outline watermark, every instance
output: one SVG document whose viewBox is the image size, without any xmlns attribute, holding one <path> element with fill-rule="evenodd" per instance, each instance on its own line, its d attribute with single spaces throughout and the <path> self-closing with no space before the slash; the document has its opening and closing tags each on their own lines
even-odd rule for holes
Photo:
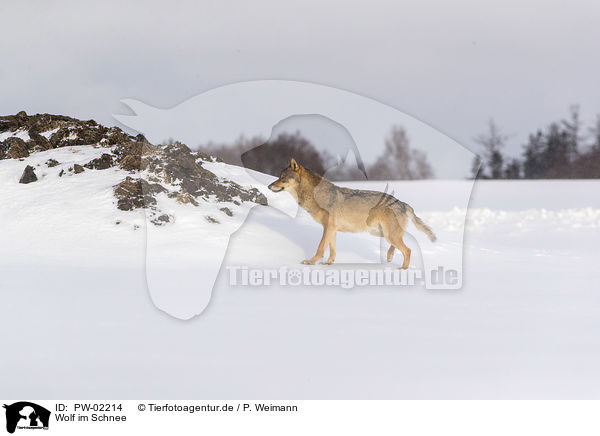
<svg viewBox="0 0 600 436">
<path fill-rule="evenodd" d="M 424 271 L 417 269 L 409 269 L 403 270 L 389 267 L 373 269 L 313 268 L 309 267 L 297 268 L 292 268 L 285 266 L 278 268 L 262 269 L 243 266 L 227 266 L 229 281 L 229 286 L 269 286 L 273 285 L 284 286 L 325 286 L 340 287 L 344 289 L 351 289 L 355 287 L 374 286 L 406 286 L 425 285 L 426 280 Z M 446 270 L 441 266 L 428 272 L 430 281 L 438 286 L 455 286 L 458 282 L 458 270 Z"/>
<path fill-rule="evenodd" d="M 475 154 L 441 132 L 406 113 L 379 101 L 338 88 L 312 83 L 281 80 L 258 80 L 230 84 L 205 91 L 169 109 L 155 108 L 134 99 L 121 100 L 132 112 L 114 117 L 124 125 L 142 134 L 131 156 L 123 161 L 126 168 L 141 169 L 119 185 L 119 200 L 125 210 L 143 206 L 146 216 L 146 281 L 152 300 L 158 308 L 180 319 L 188 319 L 204 311 L 223 265 L 234 275 L 229 285 L 278 283 L 283 286 L 422 286 L 427 289 L 460 289 L 462 285 L 464 224 L 474 181 L 465 179 Z M 369 262 L 381 261 L 375 272 L 370 266 L 336 267 L 327 272 L 318 268 L 256 271 L 230 266 L 250 264 L 258 255 L 263 265 L 334 263 L 350 258 L 348 250 Z M 252 209 L 259 209 L 252 215 L 252 231 L 245 235 L 246 243 L 229 246 L 230 238 L 243 227 Z M 362 235 L 338 251 L 336 243 L 348 244 L 348 232 Z M 407 273 L 383 266 L 385 261 L 408 268 Z M 372 237 L 382 238 L 377 250 L 369 242 Z M 212 155 L 220 148 L 229 152 L 218 159 Z M 421 258 L 420 271 L 413 268 L 415 258 Z M 258 254 L 252 247 L 266 248 Z M 312 221 L 304 221 L 306 211 Z M 301 247 L 303 254 L 291 248 Z"/>
<path fill-rule="evenodd" d="M 52 413 L 44 407 L 32 402 L 26 401 L 20 401 L 12 404 L 4 404 L 3 407 L 5 409 L 6 423 L 6 431 L 11 434 L 15 432 L 15 430 L 33 430 L 42 429 L 47 430 L 49 427 L 49 421 Z"/>
</svg>

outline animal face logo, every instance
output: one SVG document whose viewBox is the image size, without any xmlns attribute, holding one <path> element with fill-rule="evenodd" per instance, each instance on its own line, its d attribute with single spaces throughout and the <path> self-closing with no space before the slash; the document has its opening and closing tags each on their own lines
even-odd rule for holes
<svg viewBox="0 0 600 436">
<path fill-rule="evenodd" d="M 210 90 L 169 109 L 158 109 L 135 100 L 121 100 L 133 111 L 134 115 L 113 115 L 124 125 L 141 133 L 153 144 L 165 144 L 169 139 L 183 142 L 193 149 L 201 144 L 231 144 L 248 135 L 269 139 L 239 151 L 235 167 L 207 158 L 201 162 L 190 180 L 182 176 L 194 163 L 177 159 L 177 153 L 171 153 L 164 163 L 156 162 L 153 155 L 146 156 L 154 170 L 170 169 L 175 176 L 169 182 L 184 187 L 190 194 L 171 196 L 193 211 L 178 219 L 179 205 L 172 207 L 175 222 L 162 226 L 151 225 L 158 215 L 152 211 L 162 200 L 147 209 L 146 277 L 149 292 L 154 303 L 158 308 L 180 319 L 188 319 L 200 313 L 208 306 L 213 288 L 226 256 L 236 259 L 235 247 L 229 247 L 230 238 L 244 223 L 255 203 L 244 202 L 241 194 L 229 194 L 240 187 L 257 190 L 268 205 L 293 218 L 298 217 L 297 187 L 300 182 L 296 165 L 307 167 L 307 160 L 298 156 L 279 154 L 277 128 L 294 117 L 319 117 L 339 127 L 347 145 L 335 151 L 329 137 L 323 135 L 322 145 L 332 158 L 329 165 L 310 169 L 327 179 L 345 180 L 344 175 L 352 173 L 371 184 L 361 189 L 379 192 L 386 201 L 394 197 L 415 209 L 423 220 L 400 204 L 377 209 L 378 215 L 367 213 L 370 225 L 364 231 L 382 236 L 376 255 L 371 248 L 368 255 L 345 256 L 352 259 L 359 257 L 373 263 L 384 262 L 393 256 L 393 248 L 384 247 L 385 229 L 377 228 L 384 223 L 396 224 L 391 214 L 406 220 L 399 223 L 408 236 L 407 246 L 396 244 L 406 257 L 410 257 L 408 246 L 414 247 L 411 265 L 423 271 L 424 284 L 427 289 L 459 289 L 462 285 L 462 254 L 464 227 L 473 181 L 466 179 L 474 154 L 447 136 L 402 111 L 369 98 L 336 88 L 309 83 L 278 80 L 263 80 L 231 84 Z M 394 180 L 389 176 L 404 168 L 412 174 L 427 173 L 423 156 L 430 161 L 438 177 L 456 179 L 442 185 Z M 366 155 L 386 138 L 391 126 L 399 125 L 408 133 L 397 130 L 385 145 L 386 155 L 377 161 L 380 177 L 371 177 L 364 163 Z M 144 199 L 157 193 L 155 176 L 142 172 Z M 281 266 L 282 258 L 275 253 L 268 260 L 253 256 L 243 262 L 263 261 L 262 267 Z M 425 221 L 439 237 L 435 245 L 431 245 L 426 232 L 412 230 L 424 228 Z M 415 155 L 395 145 L 408 140 L 421 147 Z M 265 235 L 255 246 L 267 245 L 266 241 L 282 240 L 290 236 Z M 290 245 L 307 245 L 304 249 L 310 252 L 312 244 L 299 239 Z M 192 198 L 207 191 L 205 203 Z M 363 198 L 360 207 L 366 207 L 373 199 Z M 344 255 L 338 251 L 336 263 L 344 262 Z M 217 197 L 226 199 L 226 204 L 213 200 Z M 157 195 L 167 198 L 172 194 L 164 192 Z M 409 158 L 417 165 L 411 168 Z M 245 145 L 253 138 L 247 136 Z M 456 167 L 464 168 L 457 174 Z"/>
<path fill-rule="evenodd" d="M 10 433 L 14 433 L 17 428 L 30 429 L 48 429 L 51 412 L 45 408 L 34 403 L 24 401 L 20 402 L 17 402 L 10 405 L 4 405 L 6 417 L 6 430 Z"/>
</svg>

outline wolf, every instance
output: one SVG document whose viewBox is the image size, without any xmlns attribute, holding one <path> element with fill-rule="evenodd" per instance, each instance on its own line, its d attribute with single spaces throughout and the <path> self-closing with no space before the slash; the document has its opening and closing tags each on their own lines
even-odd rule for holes
<svg viewBox="0 0 600 436">
<path fill-rule="evenodd" d="M 433 243 L 436 239 L 434 232 L 415 213 L 412 207 L 389 194 L 375 191 L 352 189 L 337 186 L 319 175 L 298 164 L 294 158 L 290 158 L 289 164 L 280 174 L 279 178 L 268 186 L 272 192 L 288 191 L 298 203 L 303 208 L 319 223 L 323 226 L 323 234 L 314 256 L 301 263 L 313 265 L 324 257 L 325 251 L 329 245 L 329 258 L 321 264 L 333 264 L 336 256 L 336 232 L 367 232 L 378 237 L 383 237 L 391 244 L 387 254 L 387 261 L 391 262 L 396 248 L 400 250 L 404 257 L 401 269 L 409 269 L 411 251 L 403 241 L 403 235 L 410 218 L 418 229 L 426 234 Z"/>
</svg>

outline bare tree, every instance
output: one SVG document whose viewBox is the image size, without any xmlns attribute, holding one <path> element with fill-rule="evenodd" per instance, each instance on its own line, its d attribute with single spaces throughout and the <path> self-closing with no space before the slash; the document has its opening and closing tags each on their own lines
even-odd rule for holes
<svg viewBox="0 0 600 436">
<path fill-rule="evenodd" d="M 367 173 L 370 179 L 377 180 L 393 180 L 424 179 L 433 177 L 433 171 L 427 159 L 426 153 L 418 150 L 411 149 L 409 139 L 404 128 L 397 126 L 393 126 L 388 137 L 386 138 L 384 151 L 368 169 Z"/>
<path fill-rule="evenodd" d="M 290 157 L 294 157 L 306 167 L 321 175 L 325 173 L 326 164 L 333 158 L 327 154 L 316 149 L 312 143 L 302 136 L 297 130 L 294 134 L 283 132 L 268 140 L 260 136 L 247 137 L 241 134 L 232 144 L 220 144 L 210 143 L 198 146 L 198 150 L 216 157 L 229 164 L 242 166 L 273 175 L 279 175 L 281 171 L 288 163 Z"/>
<path fill-rule="evenodd" d="M 598 114 L 595 121 L 594 125 L 588 128 L 589 132 L 592 137 L 592 150 L 600 150 L 600 114 Z"/>
<path fill-rule="evenodd" d="M 244 166 L 267 174 L 275 175 L 279 175 L 284 168 L 288 165 L 290 157 L 293 157 L 305 167 L 322 176 L 325 172 L 324 156 L 315 148 L 313 144 L 301 135 L 298 130 L 293 134 L 283 132 L 263 144 L 248 151 L 242 154 L 241 159 Z"/>
<path fill-rule="evenodd" d="M 480 156 L 476 155 L 473 160 L 472 162 L 471 169 L 471 173 L 470 177 L 474 179 L 476 179 L 480 174 L 482 170 L 482 160 Z"/>
<path fill-rule="evenodd" d="M 568 141 L 567 158 L 569 162 L 573 162 L 576 158 L 579 151 L 579 146 L 582 140 L 581 133 L 582 121 L 581 123 L 579 112 L 579 105 L 572 105 L 570 108 L 570 119 L 561 121 L 568 136 Z"/>
<path fill-rule="evenodd" d="M 519 179 L 521 176 L 521 164 L 519 160 L 515 158 L 513 158 L 508 162 L 504 171 L 504 178 L 509 179 Z"/>
<path fill-rule="evenodd" d="M 328 153 L 323 153 L 326 158 L 326 166 L 327 170 L 325 176 L 328 180 L 337 181 L 352 181 L 365 180 L 367 179 L 363 171 L 359 167 L 356 156 L 353 152 L 349 152 L 344 159 L 340 157 L 335 158 Z"/>
<path fill-rule="evenodd" d="M 255 136 L 247 138 L 242 134 L 232 144 L 220 144 L 210 143 L 199 146 L 199 150 L 216 157 L 227 163 L 235 165 L 242 166 L 242 162 L 241 157 L 243 153 L 261 145 L 265 143 L 266 139 L 261 136 Z"/>
<path fill-rule="evenodd" d="M 488 131 L 479 135 L 474 139 L 476 143 L 483 147 L 483 162 L 481 166 L 480 174 L 484 177 L 489 177 L 495 179 L 502 178 L 503 174 L 503 170 L 504 160 L 501 151 L 509 137 L 508 135 L 504 135 L 497 126 L 492 118 L 488 123 Z"/>
</svg>

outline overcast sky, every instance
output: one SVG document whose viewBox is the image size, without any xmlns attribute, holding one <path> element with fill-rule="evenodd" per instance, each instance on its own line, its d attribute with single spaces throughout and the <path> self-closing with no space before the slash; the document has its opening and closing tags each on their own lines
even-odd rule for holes
<svg viewBox="0 0 600 436">
<path fill-rule="evenodd" d="M 466 146 L 474 148 L 473 136 L 485 129 L 486 120 L 491 116 L 512 137 L 507 152 L 517 154 L 530 131 L 568 115 L 569 104 L 579 103 L 584 120 L 590 122 L 600 110 L 600 53 L 600 1 L 474 1 L 365 2 L 361 5 L 330 1 L 270 1 L 237 2 L 221 1 L 168 2 L 46 2 L 40 1 L 0 2 L 0 114 L 49 112 L 96 120 L 104 124 L 117 124 L 112 114 L 129 112 L 119 101 L 130 97 L 160 108 L 168 108 L 216 86 L 254 79 L 289 79 L 331 85 L 379 100 L 415 117 Z"/>
</svg>

